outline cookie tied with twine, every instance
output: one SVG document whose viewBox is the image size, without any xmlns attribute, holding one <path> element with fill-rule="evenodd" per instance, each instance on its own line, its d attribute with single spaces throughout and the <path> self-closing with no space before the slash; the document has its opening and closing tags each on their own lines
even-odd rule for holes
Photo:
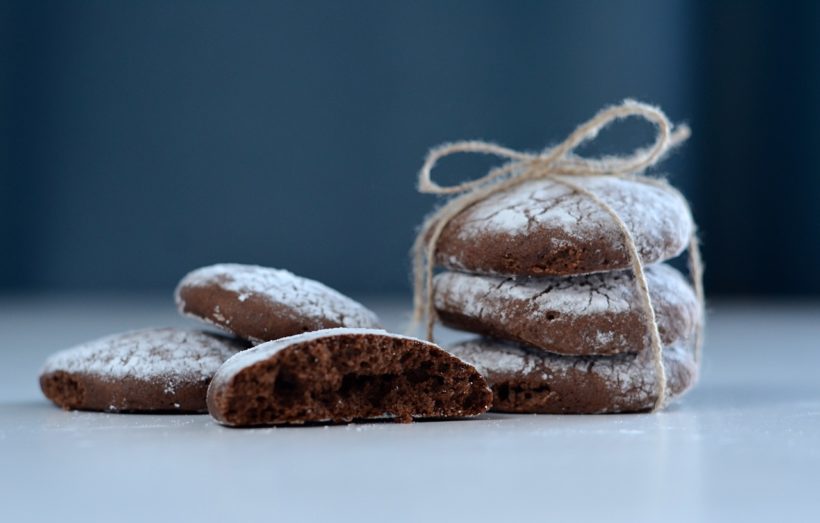
<svg viewBox="0 0 820 523">
<path fill-rule="evenodd" d="M 414 300 L 413 324 L 417 325 L 426 320 L 426 337 L 432 341 L 436 315 L 433 303 L 433 276 L 436 246 L 447 224 L 464 210 L 494 194 L 510 189 L 531 180 L 547 179 L 589 199 L 611 217 L 622 236 L 636 284 L 650 342 L 650 350 L 643 355 L 651 359 L 658 385 L 658 394 L 653 410 L 663 409 L 667 399 L 667 382 L 662 355 L 663 348 L 642 262 L 632 234 L 621 216 L 608 204 L 593 192 L 572 180 L 577 176 L 612 176 L 654 186 L 680 196 L 679 192 L 665 180 L 644 175 L 645 170 L 661 161 L 670 150 L 684 142 L 691 135 L 687 125 L 674 126 L 660 109 L 647 104 L 628 99 L 620 104 L 605 108 L 570 134 L 564 141 L 539 153 L 521 152 L 485 141 L 462 141 L 444 144 L 430 151 L 419 174 L 418 190 L 423 193 L 454 196 L 424 220 L 413 246 Z M 582 144 L 594 140 L 603 128 L 614 122 L 630 117 L 639 117 L 651 123 L 657 128 L 656 140 L 648 147 L 638 149 L 627 155 L 586 158 L 575 154 L 574 150 Z M 451 186 L 442 186 L 432 180 L 431 173 L 440 159 L 459 153 L 473 153 L 494 155 L 507 161 L 501 165 L 493 168 L 483 177 Z M 702 341 L 704 299 L 702 279 L 703 269 L 696 230 L 693 226 L 688 247 L 689 272 L 699 305 L 701 317 L 695 337 L 695 362 L 699 364 Z"/>
</svg>

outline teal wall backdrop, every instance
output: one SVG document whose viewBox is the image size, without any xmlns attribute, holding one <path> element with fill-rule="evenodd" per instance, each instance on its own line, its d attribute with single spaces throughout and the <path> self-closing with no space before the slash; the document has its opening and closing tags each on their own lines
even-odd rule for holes
<svg viewBox="0 0 820 523">
<path fill-rule="evenodd" d="M 816 202 L 820 199 L 818 9 L 814 3 L 714 2 L 647 2 L 465 2 L 302 1 L 280 2 L 2 2 L 0 16 L 0 292 L 165 290 L 190 268 L 218 261 L 242 261 L 284 267 L 354 293 L 408 292 L 408 252 L 416 226 L 436 200 L 415 193 L 415 175 L 428 148 L 445 140 L 487 138 L 515 148 L 536 149 L 560 139 L 601 107 L 630 96 L 661 105 L 674 120 L 686 120 L 694 129 L 693 141 L 661 167 L 691 198 L 703 232 L 711 295 L 810 295 L 820 291 L 820 221 Z M 583 152 L 618 152 L 651 139 L 653 130 L 632 122 L 612 130 Z M 460 158 L 446 163 L 440 175 L 450 180 L 481 175 L 490 163 Z"/>
</svg>

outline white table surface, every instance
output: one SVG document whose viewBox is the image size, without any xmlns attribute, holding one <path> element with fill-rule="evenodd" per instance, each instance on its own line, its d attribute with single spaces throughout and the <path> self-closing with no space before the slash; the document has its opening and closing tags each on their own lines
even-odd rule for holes
<svg viewBox="0 0 820 523">
<path fill-rule="evenodd" d="M 678 405 L 661 414 L 584 416 L 518 415 L 489 414 L 473 420 L 408 424 L 377 423 L 325 427 L 230 429 L 215 425 L 207 415 L 128 415 L 64 412 L 50 405 L 39 392 L 36 379 L 41 362 L 49 353 L 103 334 L 152 325 L 195 325 L 177 317 L 167 298 L 1 299 L 0 308 L 0 522 L 35 521 L 343 521 L 464 520 L 475 521 L 820 521 L 820 306 L 724 305 L 711 310 L 701 384 Z M 370 301 L 391 327 L 399 328 L 407 312 L 400 304 Z"/>
</svg>

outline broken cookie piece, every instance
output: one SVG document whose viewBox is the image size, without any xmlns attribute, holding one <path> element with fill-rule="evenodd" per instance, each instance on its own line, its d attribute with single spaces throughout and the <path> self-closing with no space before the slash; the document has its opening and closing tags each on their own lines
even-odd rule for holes
<svg viewBox="0 0 820 523">
<path fill-rule="evenodd" d="M 378 330 L 340 328 L 306 333 L 262 344 L 231 358 L 218 370 L 208 390 L 208 410 L 220 424 L 240 427 L 317 422 L 349 422 L 353 420 L 389 417 L 405 423 L 417 418 L 440 418 L 474 416 L 485 412 L 491 404 L 492 392 L 476 369 L 431 343 Z"/>
</svg>

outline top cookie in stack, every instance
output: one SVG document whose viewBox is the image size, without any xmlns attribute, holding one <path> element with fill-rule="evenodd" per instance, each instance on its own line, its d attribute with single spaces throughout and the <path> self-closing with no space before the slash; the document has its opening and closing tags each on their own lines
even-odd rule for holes
<svg viewBox="0 0 820 523">
<path fill-rule="evenodd" d="M 448 223 L 440 236 L 436 250 L 436 262 L 446 268 L 474 273 L 513 276 L 563 276 L 585 274 L 629 268 L 630 263 L 623 236 L 613 219 L 597 203 L 567 187 L 546 179 L 529 181 L 504 192 L 497 193 L 465 210 Z M 637 181 L 609 176 L 578 177 L 574 183 L 594 193 L 618 214 L 630 230 L 644 265 L 659 262 L 678 256 L 687 245 L 693 226 L 687 203 L 678 193 Z"/>
<path fill-rule="evenodd" d="M 550 179 L 531 180 L 494 194 L 462 211 L 446 224 L 436 246 L 436 262 L 448 270 L 435 277 L 433 297 L 437 314 L 444 324 L 495 338 L 470 341 L 450 348 L 456 355 L 475 365 L 494 387 L 494 410 L 517 412 L 573 413 L 645 411 L 652 408 L 658 396 L 657 372 L 649 353 L 651 344 L 645 316 L 622 230 L 598 202 Z M 591 192 L 617 213 L 629 230 L 643 264 L 664 353 L 668 397 L 679 396 L 695 382 L 697 371 L 694 355 L 695 332 L 699 328 L 700 312 L 695 292 L 680 273 L 663 262 L 680 254 L 686 247 L 694 226 L 686 202 L 678 193 L 658 185 L 612 176 L 583 176 L 572 182 Z"/>
</svg>

